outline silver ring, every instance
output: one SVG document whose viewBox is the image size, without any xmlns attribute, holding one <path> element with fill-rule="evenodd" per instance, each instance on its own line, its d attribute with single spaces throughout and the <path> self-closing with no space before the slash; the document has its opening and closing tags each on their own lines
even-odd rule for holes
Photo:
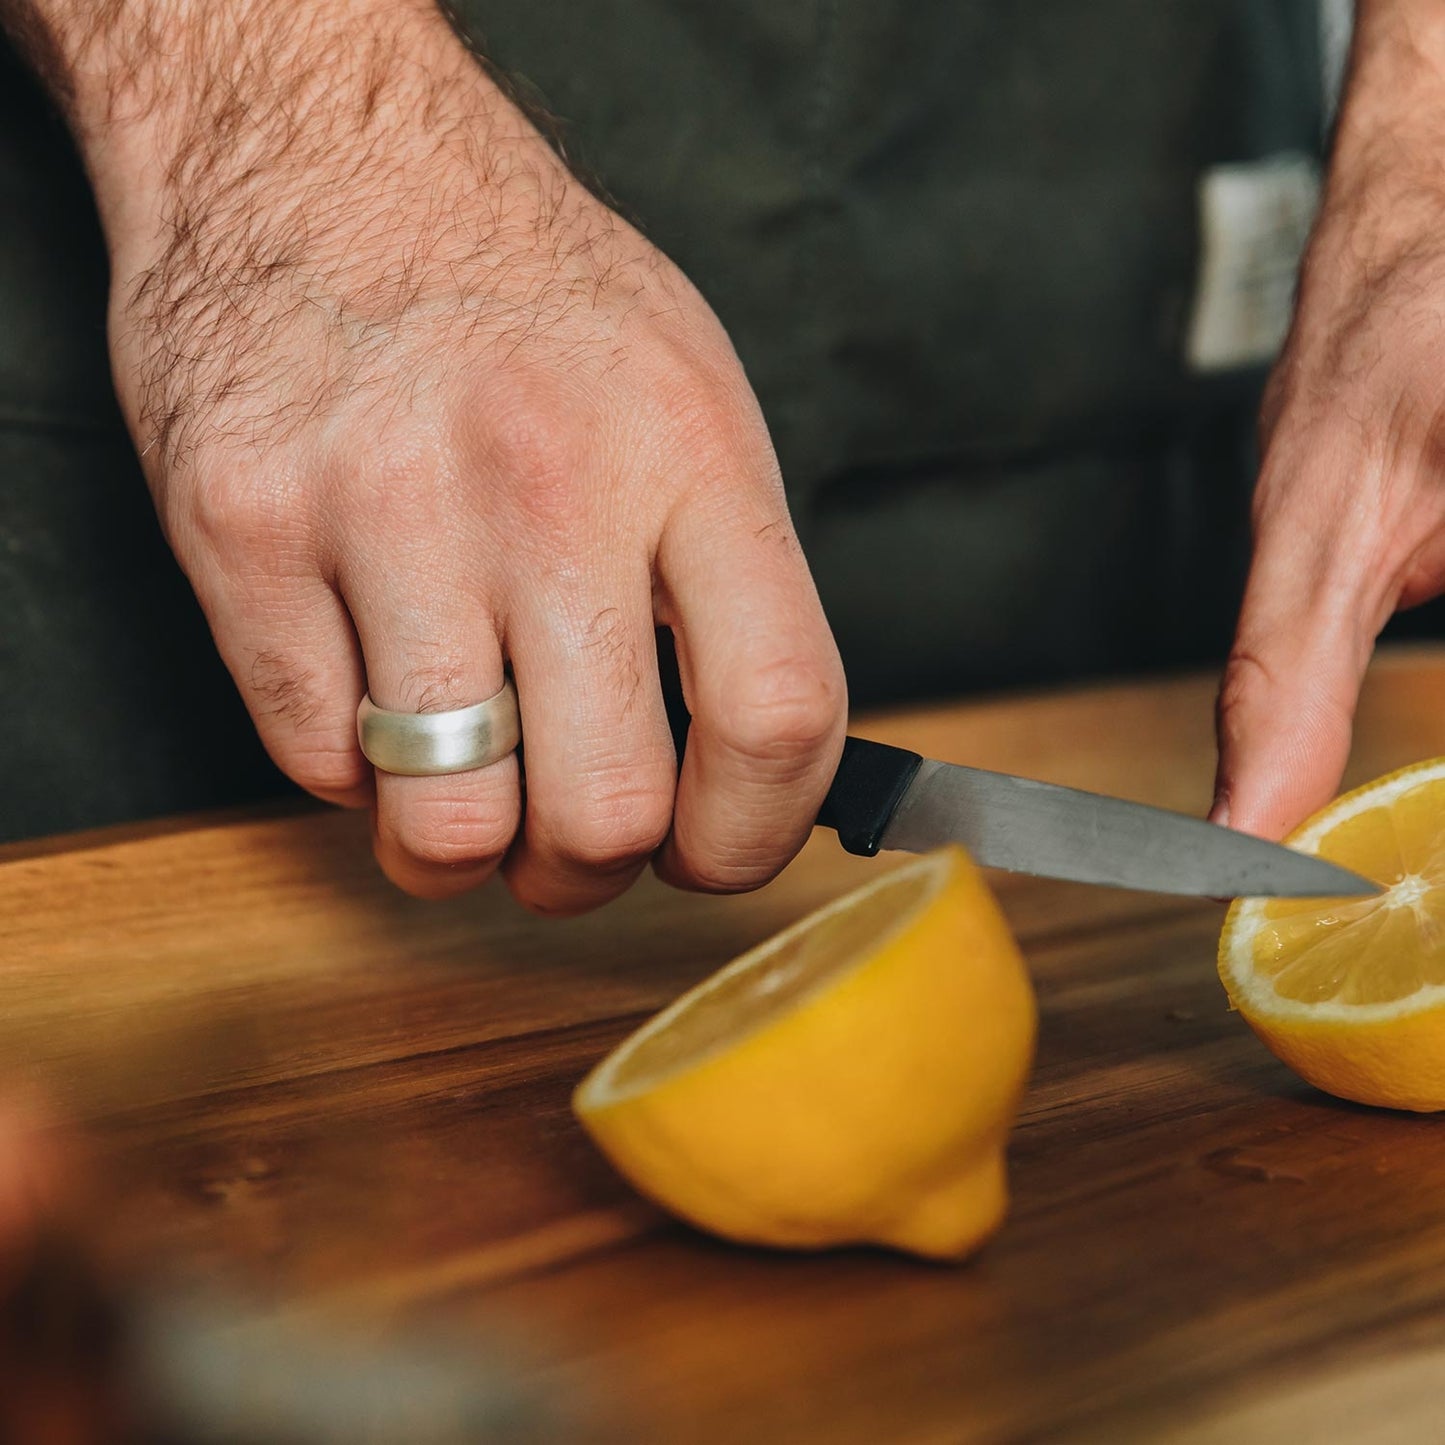
<svg viewBox="0 0 1445 1445">
<path fill-rule="evenodd" d="M 362 752 L 375 767 L 386 773 L 408 776 L 441 776 L 484 768 L 514 752 L 520 741 L 520 718 L 515 688 L 509 679 L 495 695 L 476 704 L 455 710 L 423 714 L 391 711 L 379 708 L 365 694 L 357 710 L 357 731 Z"/>
</svg>

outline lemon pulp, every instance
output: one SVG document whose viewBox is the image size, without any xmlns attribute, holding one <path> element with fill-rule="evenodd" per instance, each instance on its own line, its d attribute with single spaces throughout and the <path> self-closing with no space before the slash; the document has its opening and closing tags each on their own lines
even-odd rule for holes
<svg viewBox="0 0 1445 1445">
<path fill-rule="evenodd" d="M 1294 847 L 1329 859 L 1382 884 L 1379 896 L 1333 900 L 1240 900 L 1231 909 L 1220 940 L 1220 973 L 1232 1001 L 1268 1046 L 1305 1077 L 1330 1092 L 1355 1100 L 1415 1109 L 1445 1108 L 1445 759 L 1401 770 L 1347 794 L 1310 819 L 1287 840 Z"/>
</svg>

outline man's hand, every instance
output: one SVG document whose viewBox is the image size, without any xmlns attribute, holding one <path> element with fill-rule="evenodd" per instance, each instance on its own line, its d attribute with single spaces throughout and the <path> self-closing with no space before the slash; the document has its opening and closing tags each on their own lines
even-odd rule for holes
<svg viewBox="0 0 1445 1445">
<path fill-rule="evenodd" d="M 1359 7 L 1353 67 L 1322 211 L 1303 268 L 1294 327 L 1268 386 L 1262 420 L 1263 463 L 1254 506 L 1255 552 L 1237 635 L 1219 702 L 1220 759 L 1214 820 L 1276 838 L 1333 796 L 1346 763 L 1358 690 L 1377 635 L 1392 613 L 1445 591 L 1445 10 L 1431 0 L 1366 0 Z"/>
<path fill-rule="evenodd" d="M 111 332 L 116 384 L 167 532 L 270 753 L 289 775 L 322 798 L 375 808 L 376 853 L 394 881 L 437 897 L 481 882 L 504 857 L 512 891 L 542 912 L 581 911 L 622 891 L 651 856 L 674 882 L 718 891 L 751 888 L 774 874 L 803 842 L 841 750 L 845 705 L 840 663 L 794 535 L 764 423 L 731 346 L 708 306 L 670 262 L 578 183 L 425 0 L 140 0 L 97 7 L 88 0 L 0 0 L 69 111 L 95 185 L 113 261 Z M 380 707 L 424 712 L 462 707 L 496 693 L 509 663 L 521 698 L 526 762 L 525 805 L 516 758 L 450 779 L 374 776 L 355 743 L 354 709 L 366 688 Z M 653 624 L 674 629 L 694 728 L 680 781 L 657 684 Z"/>
</svg>

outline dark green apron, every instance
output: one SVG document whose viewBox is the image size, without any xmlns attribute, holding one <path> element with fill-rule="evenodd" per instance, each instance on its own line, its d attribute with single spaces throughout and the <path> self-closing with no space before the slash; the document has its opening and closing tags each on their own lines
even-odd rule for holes
<svg viewBox="0 0 1445 1445">
<path fill-rule="evenodd" d="M 860 703 L 1189 662 L 1223 651 L 1242 569 L 1258 367 L 1200 378 L 1184 366 L 1184 336 L 1198 263 L 1197 183 L 1210 166 L 1283 152 L 1317 152 L 1323 135 L 1317 0 L 1047 0 L 1016 6 L 985 0 L 631 0 L 469 0 L 458 8 L 490 53 L 546 100 L 579 162 L 698 284 L 731 332 L 771 424 L 798 523 Z M 8 747 L 0 752 L 0 836 L 16 836 L 255 796 L 277 787 L 160 539 L 107 389 L 103 329 L 103 262 L 82 178 L 57 124 L 9 56 L 0 59 L 0 649 Z"/>
</svg>

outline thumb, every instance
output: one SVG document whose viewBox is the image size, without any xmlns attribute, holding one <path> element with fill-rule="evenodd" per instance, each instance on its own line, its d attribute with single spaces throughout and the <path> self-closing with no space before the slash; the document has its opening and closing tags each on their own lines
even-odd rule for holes
<svg viewBox="0 0 1445 1445">
<path fill-rule="evenodd" d="M 1276 840 L 1335 796 L 1348 759 L 1356 701 L 1376 636 L 1386 617 L 1357 555 L 1342 573 L 1326 540 L 1310 539 L 1305 529 L 1263 530 L 1257 545 L 1231 655 L 1226 666 L 1217 706 L 1218 767 L 1211 821 Z"/>
</svg>

